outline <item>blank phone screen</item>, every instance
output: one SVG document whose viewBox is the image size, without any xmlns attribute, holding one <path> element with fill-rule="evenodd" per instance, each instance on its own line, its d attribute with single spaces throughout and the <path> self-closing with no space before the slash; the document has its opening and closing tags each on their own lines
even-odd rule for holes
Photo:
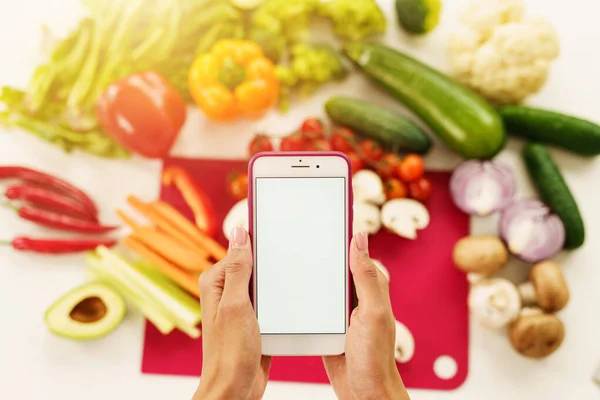
<svg viewBox="0 0 600 400">
<path fill-rule="evenodd" d="M 346 330 L 347 307 L 346 298 L 347 287 L 346 282 L 347 267 L 346 254 L 346 182 L 344 177 L 296 177 L 292 178 L 255 178 L 255 210 L 256 293 L 255 304 L 261 334 L 344 334 Z"/>
</svg>

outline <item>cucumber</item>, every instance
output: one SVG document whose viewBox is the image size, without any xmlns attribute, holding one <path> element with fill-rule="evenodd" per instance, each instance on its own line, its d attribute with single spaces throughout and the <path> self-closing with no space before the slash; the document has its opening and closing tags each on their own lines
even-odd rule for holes
<svg viewBox="0 0 600 400">
<path fill-rule="evenodd" d="M 560 218 L 564 224 L 566 236 L 564 247 L 567 249 L 574 249 L 580 247 L 585 242 L 585 227 L 578 206 L 563 177 L 548 151 L 547 147 L 543 144 L 532 142 L 525 146 L 522 153 L 523 157 L 531 178 L 538 190 L 542 199 Z"/>
<path fill-rule="evenodd" d="M 337 124 L 353 129 L 360 135 L 366 136 L 377 141 L 385 147 L 396 152 L 406 152 L 424 154 L 430 150 L 431 142 L 428 136 L 415 124 L 403 116 L 384 108 L 372 104 L 365 101 L 341 97 L 335 97 L 326 102 L 325 108 L 328 115 Z"/>
<path fill-rule="evenodd" d="M 498 114 L 482 97 L 437 71 L 414 59 L 383 45 L 356 42 L 347 44 L 344 49 L 346 55 L 357 65 L 359 69 L 420 117 L 449 148 L 465 158 L 472 159 L 488 159 L 493 157 L 504 147 L 505 135 L 502 122 Z"/>
<path fill-rule="evenodd" d="M 583 156 L 595 156 L 600 154 L 600 125 L 575 117 L 551 111 L 521 106 L 503 106 L 498 111 L 504 122 L 508 134 L 519 137 L 556 146 Z"/>
<path fill-rule="evenodd" d="M 395 0 L 396 13 L 401 26 L 408 32 L 416 34 L 424 34 L 436 27 L 439 21 L 442 7 L 441 0 Z"/>
</svg>

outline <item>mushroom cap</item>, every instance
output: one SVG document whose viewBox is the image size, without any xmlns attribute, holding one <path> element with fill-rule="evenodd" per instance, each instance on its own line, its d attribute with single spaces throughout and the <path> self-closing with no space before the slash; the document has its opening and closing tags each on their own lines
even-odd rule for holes
<svg viewBox="0 0 600 400">
<path fill-rule="evenodd" d="M 522 305 L 520 295 L 516 286 L 511 282 L 505 279 L 496 278 L 481 281 L 472 286 L 468 297 L 469 308 L 473 313 L 475 318 L 483 325 L 489 328 L 495 329 L 504 327 L 517 318 Z"/>
<path fill-rule="evenodd" d="M 417 238 L 417 230 L 425 229 L 430 224 L 430 216 L 426 207 L 421 203 L 414 199 L 393 199 L 388 201 L 382 206 L 381 213 L 381 220 L 384 227 L 402 237 L 413 240 Z"/>
<path fill-rule="evenodd" d="M 552 261 L 544 261 L 534 265 L 530 272 L 530 279 L 535 287 L 537 304 L 544 310 L 551 313 L 556 312 L 562 309 L 568 304 L 570 297 L 570 292 L 563 274 L 558 264 Z"/>
<path fill-rule="evenodd" d="M 565 333 L 564 325 L 556 316 L 544 313 L 539 309 L 531 309 L 525 308 L 518 320 L 512 325 L 509 334 L 509 338 L 514 349 L 524 356 L 532 358 L 542 358 L 548 356 L 556 351 L 564 341 Z"/>
<path fill-rule="evenodd" d="M 365 232 L 369 234 L 376 234 L 381 228 L 380 210 L 378 206 L 371 203 L 361 202 L 355 202 L 353 205 L 354 214 L 353 225 L 353 232 Z"/>
<path fill-rule="evenodd" d="M 415 343 L 413 335 L 410 331 L 405 325 L 398 321 L 394 322 L 396 327 L 395 332 L 395 359 L 400 363 L 407 363 L 413 358 L 415 350 Z"/>
<path fill-rule="evenodd" d="M 376 265 L 386 278 L 389 283 L 390 278 L 390 275 L 388 270 L 387 269 L 380 260 L 374 259 L 370 260 Z"/>
<path fill-rule="evenodd" d="M 491 275 L 502 269 L 508 263 L 509 255 L 505 245 L 499 237 L 490 235 L 482 235 L 480 236 L 470 236 L 460 239 L 455 245 L 453 251 L 453 259 L 456 267 L 465 272 L 470 273 L 476 273 L 486 275 Z"/>
</svg>

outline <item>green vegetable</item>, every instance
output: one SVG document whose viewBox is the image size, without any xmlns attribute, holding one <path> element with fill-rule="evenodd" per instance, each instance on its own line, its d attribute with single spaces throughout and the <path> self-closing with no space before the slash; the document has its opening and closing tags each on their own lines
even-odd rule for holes
<svg viewBox="0 0 600 400">
<path fill-rule="evenodd" d="M 90 340 L 102 337 L 113 331 L 124 318 L 126 311 L 126 304 L 120 295 L 107 286 L 101 283 L 89 283 L 76 288 L 57 300 L 46 312 L 44 316 L 45 323 L 51 332 L 59 336 L 77 340 Z"/>
<path fill-rule="evenodd" d="M 284 37 L 274 32 L 269 31 L 259 27 L 251 27 L 248 35 L 248 39 L 258 44 L 262 48 L 265 55 L 275 63 L 278 63 L 282 58 L 286 51 L 286 41 Z"/>
<path fill-rule="evenodd" d="M 369 36 L 380 34 L 385 32 L 387 28 L 387 19 L 375 0 L 330 0 L 320 3 L 319 10 L 319 15 L 329 18 L 332 22 L 334 27 L 334 31 L 338 36 L 352 40 L 361 40 Z"/>
<path fill-rule="evenodd" d="M 347 98 L 337 97 L 329 100 L 325 106 L 328 115 L 335 122 L 343 126 L 348 127 L 363 135 L 378 141 L 385 147 L 396 152 L 403 152 L 424 154 L 428 152 L 431 146 L 431 141 L 423 131 L 411 121 L 405 117 L 387 109 L 379 107 L 364 101 Z"/>
<path fill-rule="evenodd" d="M 418 61 L 383 45 L 363 43 L 350 43 L 345 46 L 345 52 L 361 71 L 418 115 L 448 147 L 465 158 L 474 159 L 486 159 L 494 157 L 504 146 L 505 136 L 502 122 L 497 113 L 481 97 L 437 71 Z"/>
<path fill-rule="evenodd" d="M 543 144 L 535 143 L 529 143 L 523 150 L 523 157 L 531 178 L 534 184 L 537 188 L 543 201 L 560 217 L 565 227 L 566 238 L 564 247 L 567 249 L 574 249 L 580 247 L 585 242 L 585 230 L 583 220 L 576 202 L 563 177 L 549 153 L 547 149 Z"/>
<path fill-rule="evenodd" d="M 498 111 L 504 122 L 507 132 L 511 135 L 560 147 L 566 150 L 585 156 L 595 156 L 600 154 L 600 126 L 592 122 L 571 116 L 551 111 L 521 106 L 502 106 Z"/>
<path fill-rule="evenodd" d="M 251 10 L 256 8 L 263 4 L 265 0 L 230 0 L 232 5 L 243 10 Z"/>
<path fill-rule="evenodd" d="M 251 18 L 251 29 L 259 29 L 268 32 L 274 37 L 280 37 L 285 39 L 288 44 L 299 42 L 307 38 L 311 20 L 319 4 L 319 0 L 266 0 L 263 5 L 256 9 Z"/>
<path fill-rule="evenodd" d="M 23 129 L 43 139 L 60 147 L 66 152 L 70 152 L 77 148 L 101 157 L 120 158 L 129 158 L 129 153 L 125 150 L 109 136 L 96 129 L 85 132 L 78 132 L 66 125 L 53 122 L 53 104 L 47 106 L 39 113 L 33 115 L 25 109 L 24 92 L 8 87 L 2 87 L 0 94 L 0 105 L 4 105 L 6 111 L 0 111 L 0 126 L 7 128 L 18 128 Z"/>
<path fill-rule="evenodd" d="M 439 21 L 442 7 L 441 0 L 396 0 L 395 5 L 397 17 L 402 27 L 409 32 L 417 34 L 421 34 L 429 32 L 436 27 Z"/>
<path fill-rule="evenodd" d="M 338 53 L 329 46 L 321 44 L 307 44 L 301 43 L 293 46 L 291 50 L 289 66 L 277 66 L 277 75 L 280 82 L 280 110 L 286 111 L 289 106 L 291 94 L 293 90 L 298 90 L 302 96 L 309 96 L 319 87 L 328 82 L 341 80 L 346 77 L 347 72 Z"/>
<path fill-rule="evenodd" d="M 109 283 L 121 289 L 123 295 L 133 303 L 137 305 L 147 318 L 163 333 L 167 333 L 175 327 L 194 338 L 198 338 L 201 332 L 195 327 L 201 320 L 201 312 L 199 303 L 149 266 L 137 263 L 131 263 L 118 254 L 104 247 L 99 247 L 95 253 L 88 254 L 86 260 L 92 274 Z"/>
<path fill-rule="evenodd" d="M 23 127 L 67 150 L 79 149 L 105 157 L 122 157 L 127 153 L 101 131 L 96 115 L 96 100 L 112 82 L 136 72 L 153 70 L 168 78 L 186 100 L 190 98 L 187 88 L 188 69 L 198 53 L 210 47 L 217 39 L 243 36 L 243 13 L 227 0 L 175 0 L 171 1 L 153 0 L 82 0 L 90 15 L 82 19 L 75 29 L 54 48 L 47 62 L 36 69 L 30 81 L 24 97 L 20 103 L 9 102 L 3 92 L 0 105 L 4 107 L 0 120 L 3 125 Z"/>
</svg>

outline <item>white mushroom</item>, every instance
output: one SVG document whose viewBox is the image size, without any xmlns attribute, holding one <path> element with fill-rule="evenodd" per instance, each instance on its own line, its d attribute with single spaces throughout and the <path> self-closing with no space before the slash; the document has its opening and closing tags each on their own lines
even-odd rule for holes
<svg viewBox="0 0 600 400">
<path fill-rule="evenodd" d="M 354 201 L 360 203 L 366 202 L 380 205 L 385 202 L 386 197 L 383 183 L 379 175 L 372 171 L 368 170 L 361 170 L 353 175 L 352 182 L 353 185 Z"/>
<path fill-rule="evenodd" d="M 374 259 L 372 259 L 372 261 L 379 269 L 385 276 L 389 283 L 390 277 L 389 273 L 388 271 L 381 261 Z"/>
<path fill-rule="evenodd" d="M 397 362 L 402 363 L 407 363 L 413 358 L 415 350 L 415 343 L 413 335 L 410 331 L 405 325 L 398 321 L 396 321 L 395 338 L 395 358 Z"/>
<path fill-rule="evenodd" d="M 383 205 L 381 212 L 381 219 L 383 224 L 386 228 L 402 237 L 413 240 L 417 238 L 417 230 L 421 230 L 427 227 L 430 221 L 430 217 L 426 208 L 420 202 L 410 199 L 395 199 L 387 202 Z"/>
<path fill-rule="evenodd" d="M 364 202 L 355 202 L 353 206 L 354 208 L 353 231 L 356 233 L 361 232 L 365 232 L 369 234 L 376 234 L 381 228 L 380 210 L 379 207 L 373 204 Z"/>
<path fill-rule="evenodd" d="M 481 281 L 472 286 L 469 295 L 468 303 L 471 311 L 476 319 L 484 326 L 489 328 L 496 329 L 504 327 L 518 318 L 522 305 L 520 296 L 517 287 L 511 282 L 505 279 L 495 278 Z"/>
<path fill-rule="evenodd" d="M 241 226 L 248 230 L 249 228 L 248 203 L 247 199 L 241 200 L 232 207 L 225 218 L 223 224 L 223 232 L 225 237 L 229 240 L 229 236 L 233 229 L 237 226 Z"/>
</svg>

